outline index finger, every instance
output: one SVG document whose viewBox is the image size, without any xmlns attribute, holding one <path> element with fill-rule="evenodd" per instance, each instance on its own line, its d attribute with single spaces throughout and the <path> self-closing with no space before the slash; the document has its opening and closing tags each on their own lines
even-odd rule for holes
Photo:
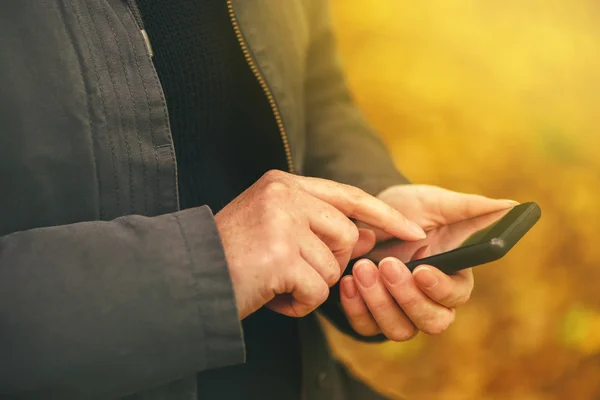
<svg viewBox="0 0 600 400">
<path fill-rule="evenodd" d="M 335 207 L 346 216 L 368 224 L 398 238 L 409 240 L 416 240 L 425 238 L 426 234 L 420 226 L 413 221 L 409 220 L 400 212 L 379 199 L 368 194 L 359 188 L 319 178 L 297 177 L 297 182 L 307 193 Z"/>
</svg>

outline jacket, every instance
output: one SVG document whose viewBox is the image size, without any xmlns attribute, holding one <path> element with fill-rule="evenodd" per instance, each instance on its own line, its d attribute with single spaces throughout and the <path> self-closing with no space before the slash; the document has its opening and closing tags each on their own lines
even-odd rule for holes
<svg viewBox="0 0 600 400">
<path fill-rule="evenodd" d="M 0 11 L 0 185 L 0 202 L 0 399 L 202 399 L 201 388 L 196 388 L 196 372 L 244 362 L 244 346 L 228 268 L 211 210 L 207 207 L 179 210 L 176 163 L 164 97 L 152 61 L 151 39 L 146 36 L 133 0 L 9 0 Z M 290 172 L 348 183 L 375 194 L 389 186 L 407 182 L 393 164 L 381 141 L 375 136 L 353 104 L 337 59 L 327 4 L 322 0 L 228 0 L 232 24 L 246 58 L 270 103 L 281 134 Z M 359 385 L 331 356 L 319 322 L 313 314 L 301 320 L 304 399 L 346 399 L 361 391 L 348 385 Z M 333 295 L 320 311 L 346 333 L 363 340 L 350 329 Z"/>
</svg>

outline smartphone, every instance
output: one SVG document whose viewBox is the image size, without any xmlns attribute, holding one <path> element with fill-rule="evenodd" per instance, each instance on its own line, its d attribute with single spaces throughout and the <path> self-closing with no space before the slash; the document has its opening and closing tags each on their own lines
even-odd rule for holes
<svg viewBox="0 0 600 400">
<path fill-rule="evenodd" d="M 536 223 L 541 218 L 541 208 L 534 202 L 528 202 L 503 210 L 479 216 L 436 228 L 427 232 L 427 238 L 417 241 L 404 241 L 397 239 L 392 239 L 378 244 L 370 253 L 360 258 L 368 258 L 377 264 L 386 257 L 394 257 L 404 262 L 411 271 L 418 266 L 424 264 L 431 265 L 446 273 L 451 274 L 463 269 L 477 266 L 495 261 L 505 256 Z M 351 265 L 346 270 L 345 275 L 351 274 Z"/>
</svg>

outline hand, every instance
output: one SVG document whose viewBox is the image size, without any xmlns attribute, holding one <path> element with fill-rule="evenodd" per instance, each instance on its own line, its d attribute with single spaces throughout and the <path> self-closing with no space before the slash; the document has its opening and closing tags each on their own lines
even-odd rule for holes
<svg viewBox="0 0 600 400">
<path fill-rule="evenodd" d="M 356 188 L 321 179 L 301 177 L 278 171 L 270 171 L 235 199 L 215 216 L 229 266 L 239 312 L 242 319 L 265 305 L 273 310 L 288 316 L 300 317 L 310 313 L 327 299 L 330 287 L 337 283 L 350 258 L 367 253 L 375 245 L 375 235 L 369 229 L 359 229 L 349 218 L 364 222 L 388 234 L 409 240 L 414 240 L 426 236 L 421 228 L 408 220 L 396 209 Z"/>
<path fill-rule="evenodd" d="M 341 302 L 350 323 L 357 332 L 365 336 L 372 336 L 383 332 L 390 340 L 401 341 L 409 340 L 417 334 L 419 330 L 429 334 L 440 334 L 448 328 L 455 318 L 455 309 L 468 301 L 474 285 L 472 269 L 463 270 L 452 276 L 445 274 L 431 266 L 419 266 L 411 273 L 405 265 L 397 259 L 391 257 L 381 260 L 378 268 L 369 260 L 361 260 L 354 264 L 352 276 L 344 277 L 340 283 Z M 418 185 L 392 186 L 377 197 L 417 222 L 426 231 L 436 227 L 456 222 L 476 216 L 512 207 L 517 203 L 509 200 L 496 200 L 476 195 L 459 193 L 432 186 Z M 382 240 L 393 237 L 389 233 L 375 229 L 377 239 Z M 358 224 L 364 228 L 365 224 Z"/>
<path fill-rule="evenodd" d="M 481 230 L 488 227 L 502 219 L 512 208 L 508 208 L 503 210 L 484 214 L 475 218 L 468 219 L 434 229 L 427 232 L 427 238 L 423 240 L 412 241 L 398 240 L 393 240 L 381 243 L 373 250 L 369 252 L 369 259 L 374 260 L 381 260 L 387 257 L 392 257 L 405 262 L 422 259 L 430 256 L 434 254 L 440 254 L 457 248 L 469 238 Z"/>
</svg>

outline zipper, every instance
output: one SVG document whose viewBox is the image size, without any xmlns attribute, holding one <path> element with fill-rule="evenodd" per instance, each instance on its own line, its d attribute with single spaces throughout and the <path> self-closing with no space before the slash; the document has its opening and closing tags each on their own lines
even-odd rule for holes
<svg viewBox="0 0 600 400">
<path fill-rule="evenodd" d="M 246 41 L 241 31 L 237 17 L 231 0 L 227 0 L 227 5 L 232 26 L 246 60 L 250 68 L 262 89 L 270 105 L 279 130 L 287 161 L 289 173 L 294 173 L 295 169 L 293 163 L 288 137 L 284 126 L 280 111 L 273 95 L 267 83 L 252 56 Z M 131 2 L 136 0 L 127 0 Z"/>
<path fill-rule="evenodd" d="M 130 10 L 133 17 L 140 31 L 143 38 L 148 52 L 151 58 L 155 55 L 154 54 L 149 37 L 145 29 L 142 17 L 135 0 L 125 0 L 127 5 Z"/>
</svg>

